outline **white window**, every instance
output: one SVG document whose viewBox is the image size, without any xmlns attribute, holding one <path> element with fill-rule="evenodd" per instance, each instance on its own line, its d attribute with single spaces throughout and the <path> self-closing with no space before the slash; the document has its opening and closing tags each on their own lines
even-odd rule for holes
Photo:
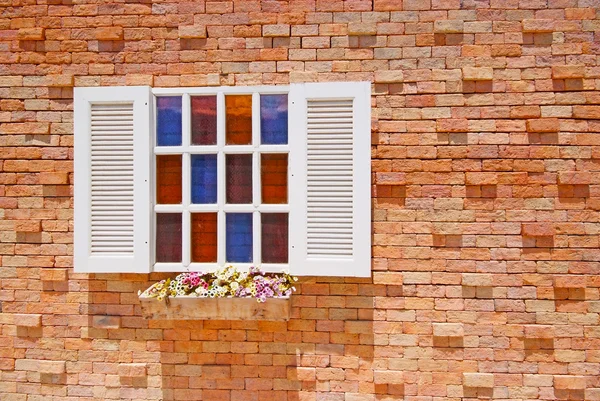
<svg viewBox="0 0 600 401">
<path fill-rule="evenodd" d="M 370 146 L 370 83 L 323 83 L 262 87 L 185 88 L 109 87 L 75 89 L 75 271 L 82 272 L 204 271 L 231 264 L 241 267 L 257 265 L 268 271 L 278 271 L 285 268 L 298 275 L 369 276 L 371 271 Z"/>
</svg>

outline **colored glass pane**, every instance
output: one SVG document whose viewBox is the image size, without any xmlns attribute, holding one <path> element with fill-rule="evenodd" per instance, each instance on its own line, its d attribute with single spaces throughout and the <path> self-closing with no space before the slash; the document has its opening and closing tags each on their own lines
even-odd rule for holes
<svg viewBox="0 0 600 401">
<path fill-rule="evenodd" d="M 226 107 L 226 144 L 231 145 L 246 145 L 252 143 L 252 95 L 228 95 L 225 97 Z"/>
<path fill-rule="evenodd" d="M 156 262 L 182 262 L 182 215 L 178 213 L 158 213 L 156 216 Z"/>
<path fill-rule="evenodd" d="M 191 202 L 195 204 L 212 204 L 217 202 L 217 154 L 208 154 L 206 155 L 191 155 Z"/>
<path fill-rule="evenodd" d="M 288 144 L 288 98 L 287 94 L 274 94 L 272 95 L 261 95 L 260 100 L 261 135 L 261 144 Z"/>
<path fill-rule="evenodd" d="M 191 213 L 191 261 L 194 262 L 204 263 L 217 262 L 217 213 Z"/>
<path fill-rule="evenodd" d="M 287 154 L 261 154 L 261 191 L 262 203 L 271 204 L 283 204 L 287 203 L 287 179 L 288 161 Z"/>
<path fill-rule="evenodd" d="M 233 204 L 247 204 L 252 203 L 252 155 L 248 154 L 228 154 L 226 157 L 226 202 Z"/>
<path fill-rule="evenodd" d="M 288 213 L 266 213 L 261 215 L 261 251 L 263 263 L 288 263 Z"/>
<path fill-rule="evenodd" d="M 182 155 L 158 155 L 156 158 L 156 180 L 157 186 L 156 190 L 157 198 L 157 204 L 182 204 Z"/>
<path fill-rule="evenodd" d="M 182 97 L 156 97 L 157 111 L 157 146 L 180 146 L 182 143 Z"/>
<path fill-rule="evenodd" d="M 217 100 L 216 96 L 196 96 L 191 98 L 191 140 L 193 145 L 215 145 L 217 141 Z"/>
<path fill-rule="evenodd" d="M 252 234 L 252 213 L 228 213 L 226 216 L 226 261 L 231 262 L 248 263 L 252 262 L 253 235 Z"/>
</svg>

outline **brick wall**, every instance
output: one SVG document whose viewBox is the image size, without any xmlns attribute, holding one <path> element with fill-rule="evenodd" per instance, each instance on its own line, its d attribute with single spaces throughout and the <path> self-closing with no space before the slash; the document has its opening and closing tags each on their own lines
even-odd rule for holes
<svg viewBox="0 0 600 401">
<path fill-rule="evenodd" d="M 147 2 L 114 3 L 0 0 L 0 398 L 4 401 L 170 400 L 427 401 L 494 398 L 508 400 L 600 400 L 600 250 L 600 17 L 598 0 L 338 0 Z M 374 241 L 372 279 L 304 279 L 293 299 L 293 319 L 287 322 L 147 321 L 141 318 L 136 292 L 162 275 L 85 275 L 72 273 L 72 86 L 107 85 L 199 86 L 272 84 L 335 80 L 369 80 L 373 82 L 372 160 Z"/>
</svg>

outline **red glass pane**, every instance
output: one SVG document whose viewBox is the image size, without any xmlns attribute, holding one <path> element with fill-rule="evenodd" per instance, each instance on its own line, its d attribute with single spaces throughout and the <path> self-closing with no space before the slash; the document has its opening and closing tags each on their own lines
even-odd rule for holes
<svg viewBox="0 0 600 401">
<path fill-rule="evenodd" d="M 226 157 L 226 202 L 232 204 L 248 204 L 252 203 L 252 155 L 246 154 L 228 154 Z"/>
<path fill-rule="evenodd" d="M 177 213 L 160 213 L 156 215 L 156 262 L 182 262 L 182 215 Z"/>
<path fill-rule="evenodd" d="M 226 144 L 231 145 L 243 145 L 252 143 L 252 95 L 229 95 L 225 97 L 226 107 Z"/>
<path fill-rule="evenodd" d="M 261 250 L 263 263 L 288 263 L 288 213 L 266 213 L 261 215 Z"/>
<path fill-rule="evenodd" d="M 287 154 L 261 154 L 261 189 L 262 203 L 271 204 L 283 204 L 287 203 L 287 177 L 288 163 Z"/>
<path fill-rule="evenodd" d="M 216 96 L 195 96 L 191 98 L 191 113 L 192 143 L 194 145 L 214 145 L 217 141 L 217 101 Z"/>
<path fill-rule="evenodd" d="M 156 161 L 156 178 L 157 186 L 156 190 L 157 198 L 157 204 L 181 204 L 182 200 L 182 159 L 181 155 L 158 155 Z"/>
<path fill-rule="evenodd" d="M 191 213 L 191 261 L 204 263 L 215 262 L 217 261 L 217 213 Z"/>
</svg>

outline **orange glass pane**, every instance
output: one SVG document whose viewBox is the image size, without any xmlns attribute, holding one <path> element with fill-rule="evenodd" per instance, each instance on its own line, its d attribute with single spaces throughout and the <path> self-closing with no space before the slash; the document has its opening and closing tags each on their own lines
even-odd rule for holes
<svg viewBox="0 0 600 401">
<path fill-rule="evenodd" d="M 288 191 L 287 180 L 288 161 L 287 154 L 261 154 L 261 189 L 262 203 L 271 204 L 283 204 L 287 203 L 288 196 L 287 195 Z"/>
<path fill-rule="evenodd" d="M 226 107 L 226 144 L 231 145 L 244 145 L 251 144 L 252 140 L 252 95 L 229 95 L 225 97 Z"/>
<path fill-rule="evenodd" d="M 156 190 L 157 198 L 157 204 L 181 204 L 182 200 L 182 155 L 158 155 L 156 161 L 156 178 L 157 186 Z"/>
<path fill-rule="evenodd" d="M 217 213 L 191 213 L 191 261 L 193 262 L 208 263 L 217 261 Z"/>
</svg>

